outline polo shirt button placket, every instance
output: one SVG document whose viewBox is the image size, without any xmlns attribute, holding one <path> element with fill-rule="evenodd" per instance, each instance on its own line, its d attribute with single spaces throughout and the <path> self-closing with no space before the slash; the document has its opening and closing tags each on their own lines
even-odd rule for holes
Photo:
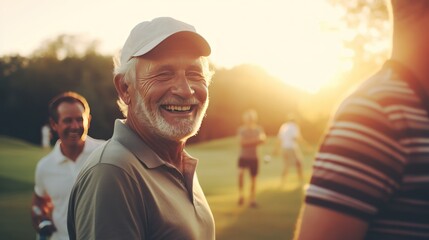
<svg viewBox="0 0 429 240">
<path fill-rule="evenodd" d="M 184 186 L 185 186 L 183 178 L 181 174 L 176 171 L 173 170 L 173 174 L 174 176 L 180 183 L 181 184 Z"/>
</svg>

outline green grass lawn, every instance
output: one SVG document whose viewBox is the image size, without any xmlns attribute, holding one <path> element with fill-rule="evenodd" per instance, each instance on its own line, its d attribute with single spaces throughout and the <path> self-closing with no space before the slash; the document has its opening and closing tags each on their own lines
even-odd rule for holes
<svg viewBox="0 0 429 240">
<path fill-rule="evenodd" d="M 213 212 L 216 224 L 217 240 L 288 239 L 292 238 L 296 220 L 303 198 L 303 192 L 298 183 L 294 167 L 290 172 L 287 185 L 280 188 L 280 176 L 282 169 L 282 160 L 277 156 L 268 164 L 261 163 L 257 189 L 257 200 L 259 204 L 259 208 L 249 208 L 246 204 L 242 206 L 237 205 L 238 198 L 237 189 L 237 164 L 238 146 L 234 137 L 190 146 L 186 149 L 190 154 L 200 159 L 197 171 L 201 183 Z M 34 178 L 34 171 L 37 161 L 50 151 L 20 141 L 0 136 L 0 239 L 34 239 L 35 233 L 31 227 L 30 212 L 30 207 Z M 273 139 L 271 138 L 259 149 L 260 155 L 270 153 L 273 147 Z M 310 171 L 311 157 L 309 152 L 304 163 L 305 175 L 308 180 Z"/>
</svg>

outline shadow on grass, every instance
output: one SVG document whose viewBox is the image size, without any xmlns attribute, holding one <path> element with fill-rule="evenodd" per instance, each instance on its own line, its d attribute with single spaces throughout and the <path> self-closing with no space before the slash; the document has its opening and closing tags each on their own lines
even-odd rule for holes
<svg viewBox="0 0 429 240">
<path fill-rule="evenodd" d="M 21 192 L 30 191 L 33 189 L 33 184 L 28 182 L 16 180 L 17 179 L 13 179 L 2 176 L 0 176 L 0 194 L 8 194 Z"/>
<path fill-rule="evenodd" d="M 269 189 L 259 192 L 257 198 L 258 204 L 258 208 L 250 208 L 247 203 L 242 206 L 238 206 L 236 202 L 232 203 L 229 215 L 230 218 L 235 218 L 225 227 L 217 232 L 217 239 L 220 240 L 235 239 L 233 240 L 244 239 L 292 239 L 297 218 L 299 213 L 303 198 L 303 193 L 301 188 L 288 189 L 290 190 Z M 228 214 L 226 211 L 224 217 Z"/>
</svg>

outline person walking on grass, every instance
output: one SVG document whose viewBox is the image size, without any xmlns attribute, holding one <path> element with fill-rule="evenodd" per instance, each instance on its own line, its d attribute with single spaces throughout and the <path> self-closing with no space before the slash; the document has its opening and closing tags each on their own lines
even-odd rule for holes
<svg viewBox="0 0 429 240">
<path fill-rule="evenodd" d="M 239 127 L 238 132 L 238 136 L 240 143 L 240 153 L 238 163 L 238 176 L 239 198 L 238 204 L 243 205 L 245 200 L 244 193 L 244 176 L 247 169 L 250 175 L 250 185 L 249 206 L 254 208 L 258 206 L 256 200 L 256 183 L 259 167 L 259 162 L 257 150 L 257 147 L 266 140 L 266 136 L 264 131 L 262 127 L 257 124 L 257 112 L 254 110 L 247 110 L 242 117 L 243 121 L 243 125 Z"/>
<path fill-rule="evenodd" d="M 282 124 L 278 132 L 276 144 L 273 150 L 272 155 L 277 155 L 279 150 L 284 163 L 281 175 L 280 188 L 285 186 L 289 169 L 293 164 L 296 169 L 298 178 L 301 185 L 304 185 L 303 166 L 302 168 L 303 156 L 300 146 L 300 143 L 306 142 L 305 141 L 301 134 L 300 129 L 293 114 L 288 114 L 286 122 Z"/>
</svg>

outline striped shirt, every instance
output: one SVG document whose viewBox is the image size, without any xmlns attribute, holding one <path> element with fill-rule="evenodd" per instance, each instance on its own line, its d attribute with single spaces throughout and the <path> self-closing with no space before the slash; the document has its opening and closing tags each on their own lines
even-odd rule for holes
<svg viewBox="0 0 429 240">
<path fill-rule="evenodd" d="M 372 77 L 342 103 L 334 117 L 331 127 L 325 137 L 315 161 L 312 178 L 305 199 L 306 203 L 319 206 L 350 215 L 368 222 L 369 226 L 366 239 L 429 239 L 429 135 L 428 96 L 422 90 L 414 76 L 397 62 L 388 61 L 381 70 Z"/>
</svg>

